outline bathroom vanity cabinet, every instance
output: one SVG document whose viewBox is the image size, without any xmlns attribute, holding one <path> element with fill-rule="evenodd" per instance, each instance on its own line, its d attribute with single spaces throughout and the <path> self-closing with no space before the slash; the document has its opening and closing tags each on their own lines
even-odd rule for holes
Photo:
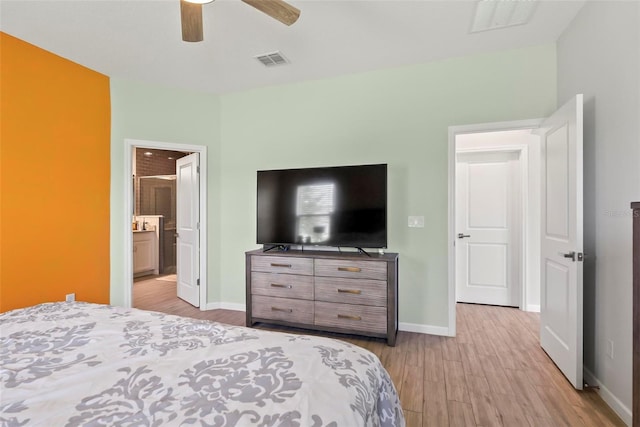
<svg viewBox="0 0 640 427">
<path fill-rule="evenodd" d="M 157 239 L 155 231 L 151 230 L 138 230 L 133 232 L 133 272 L 135 276 L 140 276 L 148 274 L 159 274 L 158 268 L 158 256 Z"/>
</svg>

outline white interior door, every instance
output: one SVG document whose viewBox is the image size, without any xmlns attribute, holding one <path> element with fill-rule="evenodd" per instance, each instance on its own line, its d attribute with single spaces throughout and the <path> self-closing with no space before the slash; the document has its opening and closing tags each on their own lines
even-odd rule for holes
<svg viewBox="0 0 640 427">
<path fill-rule="evenodd" d="M 583 389 L 583 264 L 583 172 L 582 168 L 583 150 L 582 130 L 583 126 L 583 95 L 578 95 L 543 122 L 541 129 L 541 161 L 542 165 L 541 212 L 541 319 L 540 341 L 542 347 L 576 389 Z"/>
<path fill-rule="evenodd" d="M 521 224 L 521 212 L 519 200 L 520 179 L 518 153 L 514 152 L 482 152 L 478 153 L 458 153 L 456 167 L 456 296 L 458 302 L 479 303 L 506 306 L 518 306 L 521 284 L 519 247 Z"/>
<path fill-rule="evenodd" d="M 176 226 L 177 236 L 176 246 L 177 250 L 177 296 L 196 307 L 200 306 L 199 295 L 199 183 L 199 156 L 197 152 L 176 160 L 177 188 Z"/>
</svg>

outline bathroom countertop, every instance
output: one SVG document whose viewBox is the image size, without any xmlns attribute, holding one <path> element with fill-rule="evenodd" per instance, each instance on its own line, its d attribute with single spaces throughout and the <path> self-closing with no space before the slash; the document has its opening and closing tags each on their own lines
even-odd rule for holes
<svg viewBox="0 0 640 427">
<path fill-rule="evenodd" d="M 132 230 L 133 233 L 148 232 L 155 232 L 155 230 Z"/>
</svg>

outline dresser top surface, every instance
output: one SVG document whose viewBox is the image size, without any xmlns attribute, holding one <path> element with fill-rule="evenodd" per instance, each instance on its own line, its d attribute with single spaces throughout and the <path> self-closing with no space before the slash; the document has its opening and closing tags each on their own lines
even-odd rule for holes
<svg viewBox="0 0 640 427">
<path fill-rule="evenodd" d="M 392 262 L 398 258 L 398 253 L 386 252 L 382 255 L 376 252 L 369 252 L 370 256 L 356 252 L 322 251 L 324 250 L 294 250 L 282 251 L 274 250 L 265 252 L 261 249 L 257 249 L 255 250 L 247 251 L 246 255 L 268 256 L 289 257 L 323 258 L 330 259 L 344 259 L 366 261 L 376 261 L 374 260 Z"/>
</svg>

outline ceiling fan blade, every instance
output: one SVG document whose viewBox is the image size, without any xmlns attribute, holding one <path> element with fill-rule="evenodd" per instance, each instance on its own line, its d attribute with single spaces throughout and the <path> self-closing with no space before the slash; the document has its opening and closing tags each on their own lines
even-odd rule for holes
<svg viewBox="0 0 640 427">
<path fill-rule="evenodd" d="M 300 10 L 282 0 L 241 0 L 244 2 L 275 19 L 289 26 L 296 22 L 300 15 Z"/>
<path fill-rule="evenodd" d="M 183 0 L 180 1 L 182 36 L 183 41 L 192 42 L 198 42 L 203 40 L 202 4 L 192 3 Z"/>
</svg>

